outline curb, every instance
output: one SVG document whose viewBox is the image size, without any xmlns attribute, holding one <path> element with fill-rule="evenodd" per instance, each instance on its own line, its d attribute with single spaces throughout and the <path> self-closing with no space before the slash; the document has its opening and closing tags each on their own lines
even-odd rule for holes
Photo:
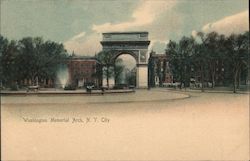
<svg viewBox="0 0 250 161">
<path fill-rule="evenodd" d="M 6 92 L 1 91 L 0 95 L 2 96 L 15 95 L 23 95 L 27 96 L 32 95 L 70 95 L 68 94 L 77 95 L 89 95 L 87 96 L 94 95 L 98 95 L 113 94 L 118 93 L 120 94 L 125 93 L 123 94 L 128 93 L 135 93 L 135 90 L 123 90 L 125 91 L 119 90 L 120 91 L 109 90 L 111 91 L 106 91 L 103 93 L 100 91 L 94 91 L 90 93 L 89 92 L 81 91 L 78 92 L 74 91 L 46 91 L 30 92 L 10 92 L 6 91 Z"/>
</svg>

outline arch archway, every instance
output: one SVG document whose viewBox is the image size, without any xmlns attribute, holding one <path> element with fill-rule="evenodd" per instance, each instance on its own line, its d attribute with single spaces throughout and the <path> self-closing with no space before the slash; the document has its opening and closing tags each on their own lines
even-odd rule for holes
<svg viewBox="0 0 250 161">
<path fill-rule="evenodd" d="M 112 58 L 112 62 L 115 63 L 116 58 L 125 53 L 126 53 L 134 57 L 136 61 L 136 87 L 139 88 L 147 88 L 148 86 L 148 47 L 150 43 L 148 39 L 148 32 L 112 32 L 108 33 L 103 33 L 103 39 L 101 42 L 103 49 L 103 51 L 112 51 L 113 56 Z"/>
</svg>

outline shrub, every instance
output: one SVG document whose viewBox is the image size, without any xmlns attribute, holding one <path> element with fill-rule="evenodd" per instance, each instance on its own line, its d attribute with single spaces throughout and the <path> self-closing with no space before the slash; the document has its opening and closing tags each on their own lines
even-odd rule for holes
<svg viewBox="0 0 250 161">
<path fill-rule="evenodd" d="M 64 87 L 64 90 L 76 90 L 76 86 L 72 85 L 68 85 Z"/>
</svg>

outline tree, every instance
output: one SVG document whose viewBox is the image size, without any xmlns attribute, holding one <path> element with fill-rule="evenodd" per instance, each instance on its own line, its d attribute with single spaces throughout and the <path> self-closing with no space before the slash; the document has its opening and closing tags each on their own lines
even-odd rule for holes
<svg viewBox="0 0 250 161">
<path fill-rule="evenodd" d="M 106 80 L 108 88 L 109 90 L 109 77 L 110 79 L 113 75 L 113 70 L 112 68 L 114 64 L 113 59 L 113 51 L 102 51 L 97 54 L 97 59 L 100 61 L 104 68 L 103 69 L 103 73 L 106 78 Z"/>
<path fill-rule="evenodd" d="M 49 41 L 44 42 L 42 38 L 38 37 L 35 38 L 29 37 L 24 38 L 18 41 L 12 40 L 9 43 L 8 40 L 4 38 L 0 35 L 0 59 L 1 65 L 0 63 L 1 84 L 2 82 L 6 85 L 13 85 L 13 83 L 20 83 L 23 79 L 28 79 L 32 80 L 32 84 L 38 83 L 42 79 L 54 79 L 59 66 L 62 63 L 64 63 L 67 57 L 67 53 L 63 45 L 55 42 Z"/>
<path fill-rule="evenodd" d="M 218 63 L 220 59 L 220 48 L 222 44 L 218 42 L 221 42 L 220 39 L 219 35 L 215 32 L 210 32 L 212 33 L 209 33 L 204 36 L 203 34 L 199 33 L 198 35 L 202 36 L 201 37 L 204 49 L 205 53 L 206 51 L 206 55 L 208 66 L 209 74 L 211 78 L 212 84 L 212 88 L 214 88 L 215 84 L 215 78 L 216 70 L 218 66 Z"/>
<path fill-rule="evenodd" d="M 243 34 L 242 35 L 243 41 L 243 45 L 242 49 L 243 47 L 242 53 L 244 53 L 243 60 L 242 59 L 243 66 L 242 64 L 242 69 L 240 69 L 238 80 L 238 89 L 241 82 L 240 79 L 241 81 L 241 73 L 244 78 L 246 83 L 247 79 L 249 80 L 250 59 L 249 46 L 249 31 L 248 31 Z"/>
<path fill-rule="evenodd" d="M 42 45 L 39 58 L 39 68 L 40 70 L 38 76 L 41 78 L 46 79 L 51 79 L 55 78 L 57 72 L 60 67 L 61 64 L 65 64 L 65 62 L 68 57 L 68 55 L 65 49 L 64 48 L 63 44 L 59 44 L 51 41 L 47 41 Z"/>
<path fill-rule="evenodd" d="M 38 71 L 38 58 L 39 54 L 37 52 L 40 50 L 36 49 L 36 48 L 40 47 L 42 42 L 41 38 L 39 41 L 35 42 L 40 44 L 35 44 L 34 39 L 30 37 L 26 37 L 19 41 L 20 55 L 19 53 L 18 62 L 19 70 L 22 74 L 24 80 L 26 78 L 31 80 L 33 85 L 35 85 L 36 81 L 35 80 L 37 76 Z"/>
<path fill-rule="evenodd" d="M 125 71 L 125 76 L 126 80 L 125 78 L 127 84 L 129 85 L 136 86 L 136 67 L 132 68 L 134 69 L 129 69 L 127 68 L 125 69 L 126 73 Z"/>
<path fill-rule="evenodd" d="M 150 56 L 148 60 L 148 86 L 151 87 L 155 87 L 155 58 L 154 60 L 153 56 L 155 53 L 156 52 L 152 51 L 150 52 Z"/>
<path fill-rule="evenodd" d="M 240 74 L 240 70 L 242 67 L 243 66 L 248 66 L 246 65 L 250 63 L 248 62 L 249 54 L 249 32 L 244 33 L 246 34 L 241 34 L 237 35 L 233 34 L 228 37 L 225 44 L 226 51 L 227 57 L 228 62 L 230 63 L 232 67 L 233 79 L 233 92 L 236 93 L 237 80 L 239 79 Z"/>
<path fill-rule="evenodd" d="M 8 40 L 2 36 L 0 34 L 0 79 L 1 83 L 0 81 L 1 85 L 0 83 L 1 87 L 2 85 L 6 80 L 4 79 L 6 79 L 4 69 L 5 65 L 4 65 L 6 58 L 4 58 L 8 55 L 6 53 L 8 45 Z"/>
<path fill-rule="evenodd" d="M 18 71 L 17 61 L 17 57 L 19 53 L 18 51 L 18 47 L 16 41 L 12 40 L 9 42 L 5 41 L 6 43 L 4 49 L 1 54 L 1 78 L 3 84 L 9 86 L 13 89 L 12 87 L 15 87 L 13 88 L 17 89 L 17 86 L 16 86 L 18 79 L 20 76 L 19 72 Z"/>
<path fill-rule="evenodd" d="M 170 41 L 167 46 L 166 52 L 170 57 L 170 66 L 174 77 L 174 81 L 180 81 L 180 83 L 184 82 L 185 87 L 190 79 L 190 69 L 199 77 L 198 79 L 201 83 L 202 92 L 204 89 L 204 83 L 211 81 L 213 88 L 217 82 L 216 74 L 222 78 L 223 78 L 223 84 L 229 83 L 233 83 L 234 93 L 236 92 L 236 88 L 239 88 L 240 84 L 242 78 L 247 80 L 248 70 L 250 66 L 249 61 L 249 31 L 242 34 L 237 35 L 233 34 L 229 37 L 225 37 L 225 35 L 220 35 L 216 32 L 212 32 L 207 34 L 199 31 L 195 40 L 191 38 L 184 37 L 177 43 L 173 41 Z M 231 80 L 231 82 L 227 82 Z"/>
<path fill-rule="evenodd" d="M 215 65 L 217 65 L 213 62 L 214 58 L 214 55 L 213 50 L 214 52 L 214 47 L 212 47 L 210 50 L 209 47 L 211 41 L 208 40 L 215 38 L 213 37 L 216 37 L 216 33 L 211 33 L 211 35 L 210 36 L 206 36 L 203 32 L 198 32 L 197 36 L 200 38 L 201 43 L 196 43 L 194 47 L 193 63 L 197 74 L 198 72 L 200 76 L 201 85 L 201 89 L 203 93 L 204 92 L 205 80 L 207 80 L 208 75 L 212 73 L 213 77 L 215 74 Z M 209 64 L 211 60 L 210 68 L 211 66 L 211 70 L 209 72 Z M 208 53 L 210 52 L 211 54 L 209 55 Z M 212 46 L 214 45 L 210 45 Z"/>
<path fill-rule="evenodd" d="M 182 71 L 181 62 L 179 60 L 179 47 L 177 43 L 173 41 L 169 40 L 171 41 L 167 44 L 166 54 L 168 54 L 170 59 L 170 67 L 172 71 L 174 82 L 178 81 L 182 81 Z"/>
<path fill-rule="evenodd" d="M 194 49 L 194 53 L 192 59 L 193 59 L 193 63 L 194 69 L 197 75 L 198 74 L 200 76 L 201 88 L 202 92 L 204 92 L 204 86 L 205 78 L 207 63 L 206 63 L 207 61 L 205 49 L 203 44 L 195 44 Z"/>
<path fill-rule="evenodd" d="M 184 86 L 185 88 L 189 86 L 191 75 L 191 64 L 192 62 L 191 57 L 194 53 L 194 48 L 195 40 L 191 37 L 192 38 L 187 37 L 183 37 L 180 41 L 179 43 L 180 47 L 180 51 L 181 55 L 180 54 L 182 61 L 183 70 L 183 74 Z"/>
<path fill-rule="evenodd" d="M 19 41 L 20 51 L 20 53 L 18 59 L 18 63 L 19 69 L 22 74 L 22 79 L 27 78 L 32 80 L 32 84 L 34 85 L 40 81 L 42 79 L 54 79 L 56 75 L 56 73 L 60 64 L 65 62 L 67 55 L 66 51 L 63 46 L 64 45 L 49 41 L 44 42 L 42 38 L 38 37 L 34 38 L 28 37 Z"/>
<path fill-rule="evenodd" d="M 176 80 L 180 82 L 180 88 L 182 88 L 182 84 L 184 83 L 184 87 L 190 86 L 189 85 L 191 74 L 191 57 L 193 54 L 195 40 L 192 38 L 187 37 L 183 37 L 179 42 L 180 43 L 173 42 L 175 41 L 170 41 L 167 46 L 166 53 L 169 55 L 170 59 L 170 65 L 172 69 L 173 77 L 174 75 L 174 80 Z"/>
<path fill-rule="evenodd" d="M 96 84 L 98 88 L 101 86 L 102 86 L 102 81 L 103 75 L 102 64 L 101 64 L 98 62 L 95 67 L 96 70 L 95 73 L 92 74 L 92 78 L 95 78 L 97 80 L 97 84 Z"/>
<path fill-rule="evenodd" d="M 116 59 L 115 65 L 114 68 L 115 84 L 117 84 L 118 81 L 120 83 L 121 82 L 123 78 L 122 77 L 122 73 L 124 72 L 125 66 L 124 67 L 122 59 L 118 59 L 120 58 Z"/>
</svg>

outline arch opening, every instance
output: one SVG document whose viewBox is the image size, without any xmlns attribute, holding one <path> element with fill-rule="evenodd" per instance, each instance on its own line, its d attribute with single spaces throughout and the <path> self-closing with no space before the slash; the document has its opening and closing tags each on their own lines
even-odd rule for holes
<svg viewBox="0 0 250 161">
<path fill-rule="evenodd" d="M 114 69 L 114 82 L 115 88 L 123 88 L 136 87 L 137 68 L 136 65 L 137 65 L 136 58 L 132 55 L 129 53 L 121 53 L 115 58 Z"/>
</svg>

